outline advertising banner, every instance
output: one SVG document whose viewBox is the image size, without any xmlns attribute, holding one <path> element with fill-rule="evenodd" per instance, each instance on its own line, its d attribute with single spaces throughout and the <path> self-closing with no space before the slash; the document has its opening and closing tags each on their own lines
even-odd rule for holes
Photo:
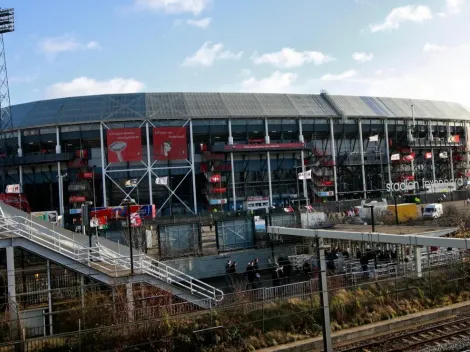
<svg viewBox="0 0 470 352">
<path fill-rule="evenodd" d="M 105 217 L 109 220 L 127 220 L 127 206 L 116 206 L 114 207 L 100 207 L 91 209 L 91 217 Z M 138 213 L 141 218 L 150 218 L 155 217 L 156 212 L 155 209 L 155 205 L 131 205 L 130 207 L 131 213 Z"/>
<path fill-rule="evenodd" d="M 153 129 L 153 142 L 155 158 L 160 161 L 167 160 L 182 160 L 188 158 L 187 143 L 187 132 L 185 127 L 161 127 Z"/>
<path fill-rule="evenodd" d="M 44 221 L 52 223 L 57 223 L 58 221 L 58 212 L 56 211 L 43 211 L 41 212 L 32 212 L 31 215 L 35 217 L 39 218 Z"/>
<path fill-rule="evenodd" d="M 21 185 L 19 184 L 11 184 L 6 186 L 6 190 L 5 193 L 13 193 L 17 194 L 21 193 Z"/>
<path fill-rule="evenodd" d="M 212 205 L 226 204 L 227 203 L 227 199 L 226 198 L 224 199 L 210 199 L 209 204 Z"/>
<path fill-rule="evenodd" d="M 141 128 L 123 128 L 121 129 L 107 130 L 108 163 L 140 161 L 142 158 L 142 151 Z"/>
<path fill-rule="evenodd" d="M 223 149 L 225 151 L 256 151 L 279 150 L 288 150 L 295 149 L 299 150 L 305 148 L 305 143 L 283 143 L 261 144 L 241 144 L 225 145 Z M 212 148 L 215 149 L 217 148 Z"/>
</svg>

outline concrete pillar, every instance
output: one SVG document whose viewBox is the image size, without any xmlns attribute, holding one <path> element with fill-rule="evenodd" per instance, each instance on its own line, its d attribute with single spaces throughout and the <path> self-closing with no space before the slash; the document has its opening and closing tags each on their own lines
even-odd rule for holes
<svg viewBox="0 0 470 352">
<path fill-rule="evenodd" d="M 332 151 L 331 151 L 333 166 L 334 186 L 335 197 L 335 201 L 338 201 L 338 194 L 337 179 L 337 175 L 336 154 L 336 150 L 334 134 L 334 127 L 333 120 L 334 119 L 330 118 L 330 133 L 331 147 Z"/>
<path fill-rule="evenodd" d="M 126 283 L 126 296 L 127 302 L 128 316 L 128 320 L 129 322 L 133 322 L 134 320 L 134 302 L 133 287 L 132 283 L 128 283 L 127 285 Z"/>
<path fill-rule="evenodd" d="M 361 164 L 362 177 L 363 191 L 363 195 L 364 199 L 367 199 L 367 186 L 365 173 L 364 156 L 363 136 L 362 129 L 362 121 L 360 120 L 359 119 L 358 123 L 360 148 Z"/>
<path fill-rule="evenodd" d="M 22 145 L 22 139 L 21 130 L 19 130 L 17 131 L 18 147 L 18 156 L 21 157 L 23 156 Z"/>
<path fill-rule="evenodd" d="M 270 158 L 270 153 L 268 150 L 266 153 L 268 172 L 268 176 L 269 196 L 269 206 L 272 207 L 273 205 L 272 185 L 271 169 Z M 270 144 L 270 140 L 268 126 L 268 121 L 266 117 L 265 122 L 265 142 L 266 144 Z"/>
<path fill-rule="evenodd" d="M 452 148 L 449 148 L 449 158 L 450 168 L 451 176 L 450 174 L 450 179 L 454 179 L 454 173 L 453 156 L 453 152 Z"/>
<path fill-rule="evenodd" d="M 422 266 L 421 251 L 421 247 L 417 246 L 414 246 L 414 255 L 415 267 L 416 273 L 418 278 L 422 277 Z"/>
<path fill-rule="evenodd" d="M 325 248 L 322 239 L 316 236 L 315 239 L 317 250 L 318 266 L 320 269 L 319 285 L 320 301 L 320 306 L 324 308 L 322 312 L 323 318 L 322 326 L 323 330 L 323 348 L 325 352 L 332 352 L 333 350 L 332 346 L 331 331 L 329 308 L 328 288 L 327 283 L 327 275 L 325 255 Z"/>
<path fill-rule="evenodd" d="M 436 180 L 435 167 L 435 163 L 434 148 L 431 148 L 431 152 L 432 156 L 431 160 L 432 166 L 432 172 L 433 182 L 437 181 Z"/>
<path fill-rule="evenodd" d="M 18 317 L 18 308 L 16 298 L 16 281 L 15 274 L 14 251 L 14 247 L 6 247 L 7 272 L 7 288 L 8 300 L 9 314 L 9 318 L 12 323 L 17 321 Z M 18 327 L 14 324 L 11 324 L 13 328 Z M 19 333 L 19 330 L 16 332 Z"/>
</svg>

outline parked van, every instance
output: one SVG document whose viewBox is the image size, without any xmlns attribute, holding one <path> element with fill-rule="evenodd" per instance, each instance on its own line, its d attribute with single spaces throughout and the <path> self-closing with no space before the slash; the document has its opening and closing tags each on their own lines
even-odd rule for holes
<svg viewBox="0 0 470 352">
<path fill-rule="evenodd" d="M 433 204 L 429 204 L 424 208 L 423 217 L 424 218 L 428 218 L 435 219 L 441 217 L 443 214 L 443 205 L 441 204 L 435 203 Z"/>
</svg>

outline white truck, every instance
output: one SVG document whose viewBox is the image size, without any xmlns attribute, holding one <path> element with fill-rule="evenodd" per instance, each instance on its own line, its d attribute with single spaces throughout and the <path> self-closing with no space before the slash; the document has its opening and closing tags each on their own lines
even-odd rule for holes
<svg viewBox="0 0 470 352">
<path fill-rule="evenodd" d="M 443 205 L 438 203 L 432 203 L 434 204 L 429 204 L 425 206 L 423 213 L 423 218 L 431 219 L 435 219 L 440 218 L 443 214 Z"/>
</svg>

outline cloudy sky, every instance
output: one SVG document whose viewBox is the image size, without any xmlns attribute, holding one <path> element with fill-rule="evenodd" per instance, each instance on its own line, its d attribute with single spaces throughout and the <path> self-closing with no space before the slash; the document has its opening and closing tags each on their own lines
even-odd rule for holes
<svg viewBox="0 0 470 352">
<path fill-rule="evenodd" d="M 470 0 L 166 0 L 82 0 L 78 1 L 36 0 L 3 0 L 2 7 L 15 7 L 16 32 L 4 35 L 12 104 L 55 97 L 108 93 L 186 91 L 304 93 L 319 93 L 322 88 L 333 94 L 369 95 L 451 100 L 470 106 Z"/>
</svg>

